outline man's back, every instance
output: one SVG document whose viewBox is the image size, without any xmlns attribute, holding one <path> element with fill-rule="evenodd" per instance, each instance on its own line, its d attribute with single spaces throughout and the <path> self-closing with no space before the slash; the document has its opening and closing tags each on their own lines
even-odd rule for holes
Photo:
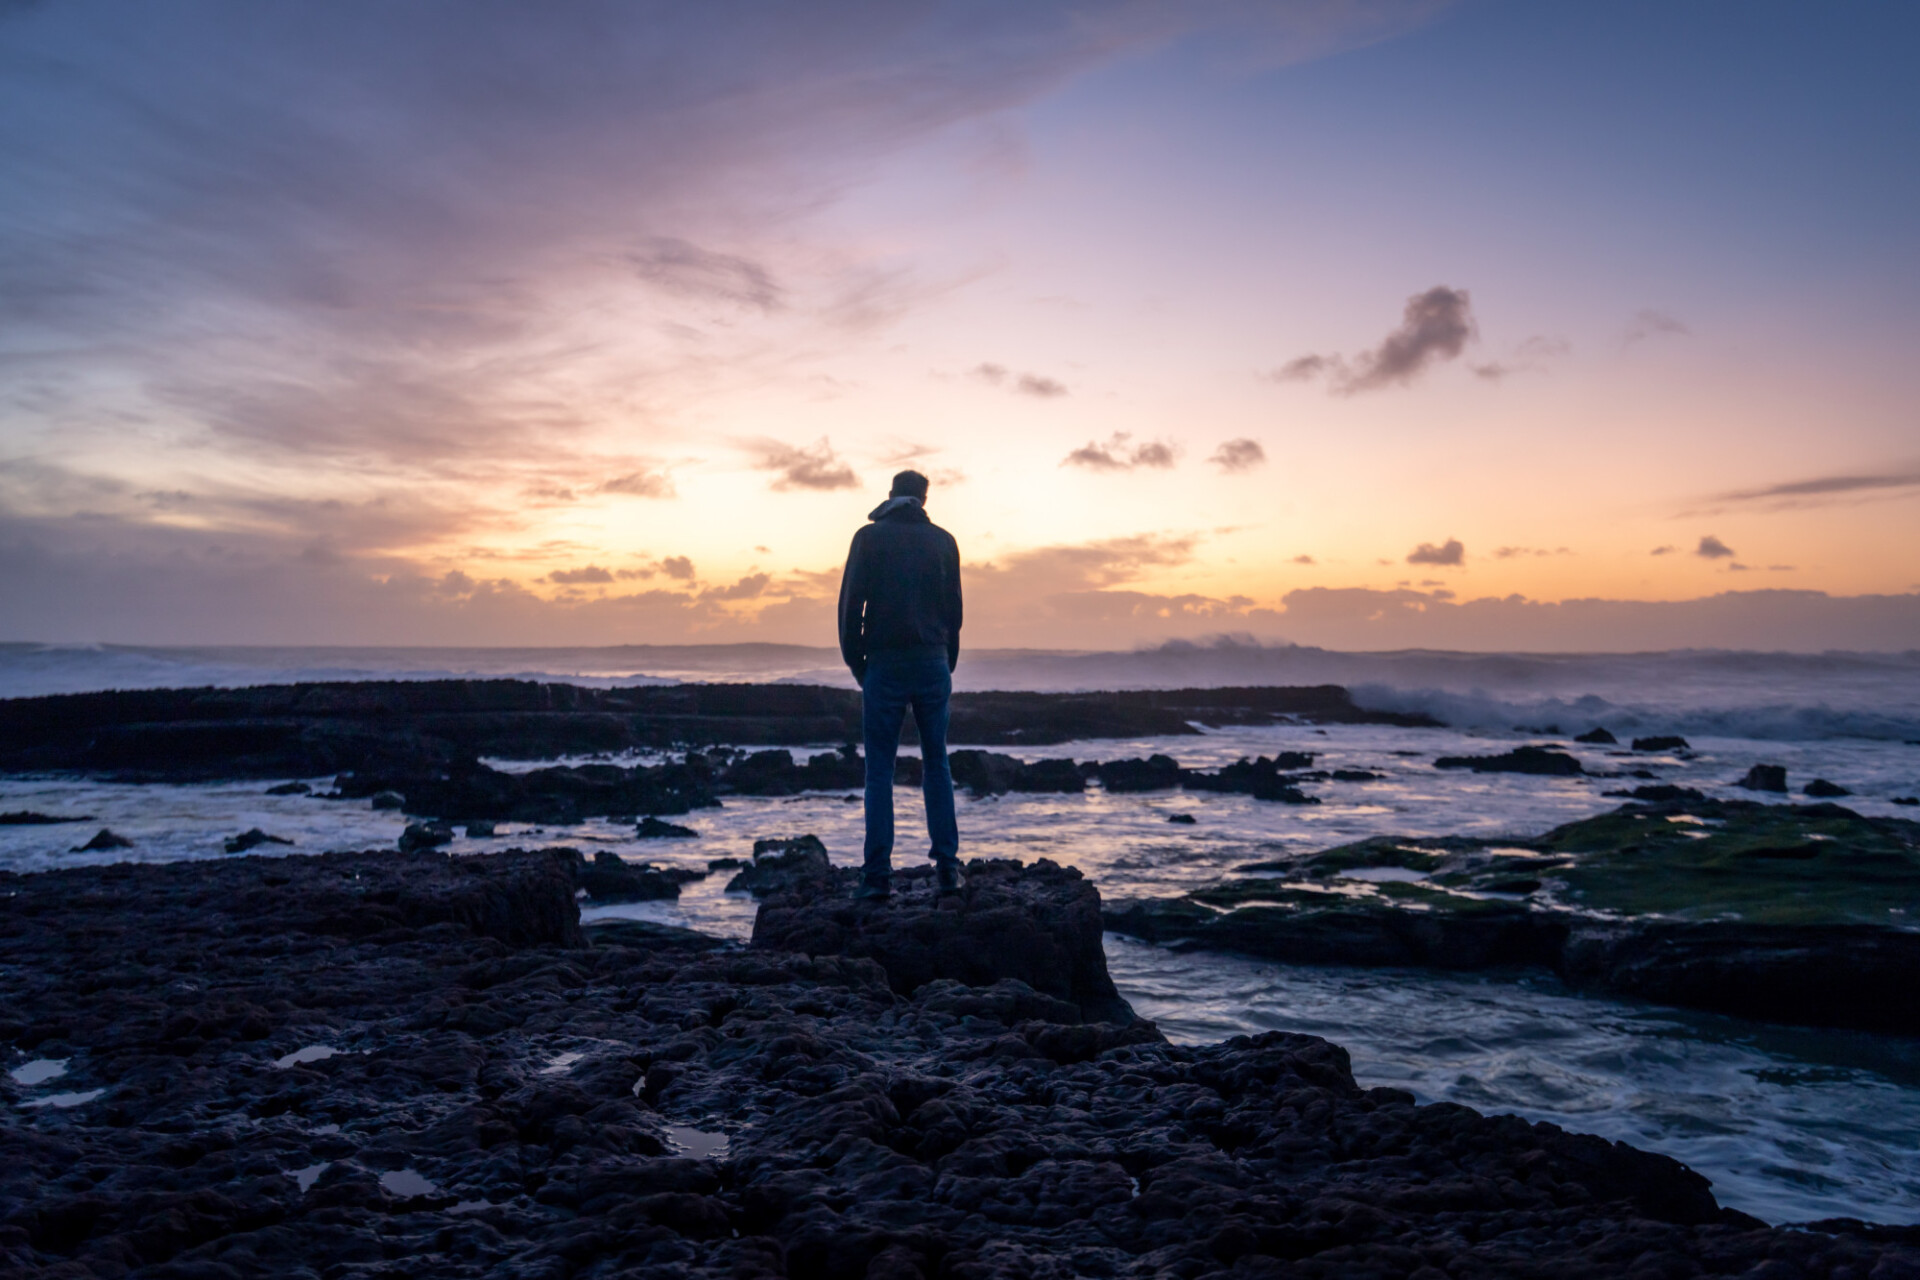
<svg viewBox="0 0 1920 1280">
<path fill-rule="evenodd" d="M 962 612 L 958 548 L 953 536 L 932 523 L 918 502 L 893 498 L 876 511 L 874 520 L 855 533 L 840 595 L 839 630 L 843 656 L 858 676 L 873 653 L 884 651 L 939 649 L 946 653 L 950 670 L 957 661 Z"/>
</svg>

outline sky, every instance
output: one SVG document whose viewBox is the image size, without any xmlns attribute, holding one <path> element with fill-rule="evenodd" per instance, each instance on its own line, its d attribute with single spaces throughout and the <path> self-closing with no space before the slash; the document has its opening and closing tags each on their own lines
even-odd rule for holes
<svg viewBox="0 0 1920 1280">
<path fill-rule="evenodd" d="M 0 639 L 56 642 L 578 645 L 758 640 L 828 644 L 846 543 L 903 466 L 932 477 L 929 513 L 960 540 L 971 645 L 1112 649 L 1222 633 L 1351 649 L 1920 648 L 1920 148 L 1920 7 L 1893 3 L 1357 0 L 736 4 L 0 0 Z"/>
</svg>

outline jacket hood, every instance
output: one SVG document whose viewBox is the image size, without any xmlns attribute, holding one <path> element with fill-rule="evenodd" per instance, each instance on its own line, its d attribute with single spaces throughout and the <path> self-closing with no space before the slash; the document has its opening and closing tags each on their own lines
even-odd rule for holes
<svg viewBox="0 0 1920 1280">
<path fill-rule="evenodd" d="M 869 513 L 868 519 L 873 522 L 891 518 L 903 518 L 909 520 L 927 520 L 922 505 L 922 499 L 910 496 L 899 496 L 889 498 Z"/>
</svg>

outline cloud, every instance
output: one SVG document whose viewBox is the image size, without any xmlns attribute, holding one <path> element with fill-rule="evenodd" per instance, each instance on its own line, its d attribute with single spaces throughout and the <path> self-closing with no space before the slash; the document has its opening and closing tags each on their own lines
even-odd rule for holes
<svg viewBox="0 0 1920 1280">
<path fill-rule="evenodd" d="M 828 491 L 858 487 L 859 481 L 854 472 L 833 450 L 828 439 L 823 437 L 811 446 L 796 446 L 765 438 L 740 442 L 740 446 L 754 456 L 754 469 L 777 473 L 771 488 L 780 491 L 797 489 Z"/>
<path fill-rule="evenodd" d="M 1317 564 L 1313 556 L 1305 554 L 1301 554 L 1292 558 L 1291 563 L 1306 566 L 1312 566 Z"/>
<path fill-rule="evenodd" d="M 1021 374 L 1014 389 L 1021 394 L 1041 398 L 1053 398 L 1068 395 L 1067 386 L 1052 378 L 1033 374 Z"/>
<path fill-rule="evenodd" d="M 1673 545 L 1669 544 L 1655 548 L 1648 553 L 1652 556 L 1663 556 L 1678 553 L 1679 548 Z"/>
<path fill-rule="evenodd" d="M 1069 388 L 1057 379 L 1032 372 L 1023 372 L 1015 375 L 1006 366 L 986 361 L 968 371 L 966 376 L 995 387 L 1006 387 L 1014 393 L 1041 399 L 1058 398 L 1069 394 Z"/>
<path fill-rule="evenodd" d="M 654 237 L 644 248 L 627 255 L 637 275 L 676 294 L 729 302 L 767 312 L 783 307 L 785 292 L 764 265 L 741 256 L 711 251 L 675 237 Z"/>
<path fill-rule="evenodd" d="M 1319 376 L 1333 366 L 1333 360 L 1328 357 L 1316 354 L 1308 354 L 1294 359 L 1275 370 L 1269 376 L 1276 381 L 1309 381 Z"/>
<path fill-rule="evenodd" d="M 1569 548 L 1563 546 L 1551 550 L 1521 546 L 1501 546 L 1494 551 L 1495 558 L 1506 559 L 1518 557 L 1544 557 L 1568 555 L 1573 554 Z"/>
<path fill-rule="evenodd" d="M 1264 448 L 1259 442 L 1250 438 L 1238 438 L 1223 442 L 1208 460 L 1228 474 L 1245 472 L 1263 466 L 1267 460 Z"/>
<path fill-rule="evenodd" d="M 1700 557 L 1711 559 L 1733 557 L 1736 553 L 1715 536 L 1707 535 L 1701 538 L 1694 554 Z"/>
<path fill-rule="evenodd" d="M 573 585 L 588 584 L 608 584 L 615 580 L 613 573 L 606 569 L 595 565 L 588 565 L 576 569 L 553 571 L 547 575 L 547 580 L 557 584 Z"/>
<path fill-rule="evenodd" d="M 1543 371 L 1549 362 L 1570 354 L 1571 344 L 1564 339 L 1536 335 L 1522 342 L 1505 362 L 1498 361 L 1472 366 L 1472 371 L 1481 379 L 1496 382 L 1518 373 Z"/>
<path fill-rule="evenodd" d="M 602 493 L 629 496 L 666 499 L 677 496 L 673 483 L 667 475 L 651 470 L 637 470 L 606 481 L 599 486 L 597 491 Z"/>
<path fill-rule="evenodd" d="M 1150 441 L 1131 446 L 1132 433 L 1118 432 L 1105 443 L 1091 442 L 1070 452 L 1059 465 L 1081 467 L 1097 471 L 1123 471 L 1141 467 L 1157 469 L 1172 469 L 1177 463 L 1177 450 L 1170 442 Z"/>
<path fill-rule="evenodd" d="M 1691 331 L 1689 326 L 1669 312 L 1657 309 L 1641 309 L 1631 320 L 1623 335 L 1622 345 L 1626 346 L 1652 338 L 1688 335 Z"/>
<path fill-rule="evenodd" d="M 730 586 L 710 589 L 701 593 L 701 599 L 727 601 L 754 599 L 764 595 L 772 580 L 769 574 L 762 572 L 744 576 Z"/>
<path fill-rule="evenodd" d="M 1336 394 L 1352 395 L 1397 385 L 1406 386 L 1433 364 L 1456 358 L 1477 335 L 1469 293 L 1464 289 L 1436 286 L 1407 299 L 1401 324 L 1387 335 L 1377 347 L 1351 358 L 1311 354 L 1292 360 L 1273 375 L 1278 381 L 1309 380 L 1324 373 L 1330 375 L 1330 390 Z"/>
<path fill-rule="evenodd" d="M 1464 545 L 1457 539 L 1450 538 L 1444 544 L 1437 546 L 1430 543 L 1422 543 L 1406 557 L 1407 563 L 1440 566 L 1458 567 L 1464 565 L 1465 556 Z"/>
<path fill-rule="evenodd" d="M 690 559 L 684 556 L 669 556 L 660 560 L 660 570 L 670 578 L 681 581 L 692 581 L 695 576 L 695 568 Z"/>
<path fill-rule="evenodd" d="M 1760 504 L 1772 509 L 1786 509 L 1854 498 L 1865 499 L 1905 495 L 1920 488 L 1920 468 L 1906 467 L 1877 472 L 1820 476 L 1720 494 L 1713 501 L 1729 504 Z"/>
</svg>

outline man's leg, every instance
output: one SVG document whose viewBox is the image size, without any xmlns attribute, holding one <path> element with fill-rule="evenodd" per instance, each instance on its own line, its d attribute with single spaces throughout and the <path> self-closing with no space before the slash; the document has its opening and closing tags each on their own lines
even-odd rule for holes
<svg viewBox="0 0 1920 1280">
<path fill-rule="evenodd" d="M 890 881 L 894 825 L 893 795 L 895 766 L 901 730 L 908 699 L 896 674 L 885 661 L 870 658 L 863 690 L 863 733 L 865 756 L 865 833 L 863 879 L 868 885 L 881 886 Z"/>
<path fill-rule="evenodd" d="M 952 778 L 947 750 L 951 680 L 943 661 L 936 662 L 929 674 L 917 683 L 913 705 L 921 742 L 923 794 L 930 844 L 930 856 L 937 865 L 957 863 L 959 840 Z"/>
</svg>

